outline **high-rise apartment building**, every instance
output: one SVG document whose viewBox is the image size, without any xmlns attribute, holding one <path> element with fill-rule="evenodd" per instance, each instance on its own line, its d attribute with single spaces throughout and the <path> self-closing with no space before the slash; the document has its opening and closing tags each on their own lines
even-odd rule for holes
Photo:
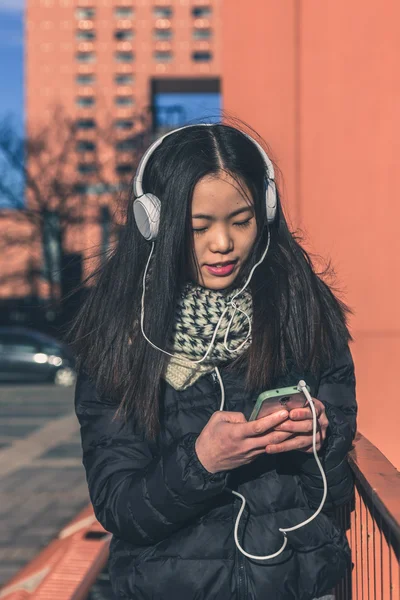
<svg viewBox="0 0 400 600">
<path fill-rule="evenodd" d="M 176 106 L 181 105 L 187 114 L 175 114 L 176 121 L 189 120 L 200 115 L 193 112 L 197 94 L 203 94 L 202 100 L 205 111 L 217 108 L 218 99 L 206 95 L 219 93 L 220 55 L 219 39 L 220 19 L 220 0 L 27 0 L 26 81 L 26 110 L 28 127 L 40 118 L 46 118 L 54 104 L 61 104 L 90 130 L 90 120 L 103 117 L 106 113 L 113 116 L 115 128 L 125 133 L 131 130 L 132 115 L 139 113 L 149 106 L 158 108 L 158 118 L 163 120 L 176 95 Z M 185 94 L 193 94 L 191 103 L 185 101 Z"/>
<path fill-rule="evenodd" d="M 220 113 L 220 22 L 221 0 L 26 0 L 25 87 L 26 132 L 33 135 L 50 123 L 46 136 L 50 142 L 50 155 L 63 157 L 62 147 L 66 142 L 63 119 L 67 117 L 76 128 L 72 151 L 65 153 L 66 168 L 62 175 L 76 190 L 75 198 L 69 198 L 63 214 L 70 208 L 76 222 L 63 232 L 63 252 L 81 259 L 106 249 L 109 238 L 109 217 L 120 183 L 127 183 L 132 176 L 137 156 L 154 136 L 166 130 L 203 118 L 214 119 Z M 55 190 L 54 200 L 46 198 L 45 223 L 35 252 L 32 247 L 29 258 L 31 272 L 43 272 L 39 278 L 35 275 L 35 294 L 47 296 L 45 262 L 52 258 L 56 270 L 63 266 L 62 256 L 57 249 L 59 235 L 57 221 L 60 217 Z M 26 282 L 20 287 L 22 295 L 28 295 Z M 63 283 L 55 272 L 55 283 Z M 15 282 L 13 295 L 19 286 Z M 27 202 L 31 201 L 28 189 Z"/>
</svg>

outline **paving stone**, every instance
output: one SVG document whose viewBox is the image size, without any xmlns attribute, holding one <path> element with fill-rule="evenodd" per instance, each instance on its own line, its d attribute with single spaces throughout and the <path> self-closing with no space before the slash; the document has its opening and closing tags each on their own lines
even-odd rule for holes
<svg viewBox="0 0 400 600">
<path fill-rule="evenodd" d="M 44 437 L 40 435 L 41 430 L 65 415 L 71 414 L 73 405 L 73 390 L 65 390 L 49 386 L 32 386 L 0 387 L 0 412 L 2 423 L 0 429 L 0 465 L 5 455 L 9 461 L 15 456 L 16 463 L 7 465 L 11 470 L 0 478 L 0 587 L 33 558 L 90 502 L 81 458 L 79 427 L 77 421 L 71 429 L 61 431 L 59 443 L 45 433 L 52 429 L 43 429 Z M 13 440 L 14 444 L 2 444 L 5 435 Z M 35 435 L 30 453 L 29 439 L 31 435 Z M 18 452 L 10 452 L 10 448 L 14 448 L 15 443 Z M 25 444 L 17 446 L 22 439 Z M 40 444 L 44 447 L 37 453 Z"/>
</svg>

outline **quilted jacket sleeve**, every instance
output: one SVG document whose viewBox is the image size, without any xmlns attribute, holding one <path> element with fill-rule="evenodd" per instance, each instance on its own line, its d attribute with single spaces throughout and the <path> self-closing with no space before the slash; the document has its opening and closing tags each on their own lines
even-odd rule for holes
<svg viewBox="0 0 400 600">
<path fill-rule="evenodd" d="M 226 474 L 211 474 L 199 463 L 194 446 L 197 435 L 189 433 L 167 448 L 161 456 L 133 428 L 114 419 L 115 405 L 99 398 L 93 385 L 86 375 L 79 374 L 75 396 L 76 413 L 80 423 L 84 465 L 91 499 L 97 519 L 106 530 L 137 545 L 151 545 L 167 537 L 205 509 L 212 498 L 223 491 L 226 483 Z"/>
<path fill-rule="evenodd" d="M 353 476 L 347 461 L 347 453 L 351 448 L 356 429 L 356 423 L 357 407 L 355 395 L 355 382 L 354 365 L 349 348 L 347 347 L 337 357 L 329 369 L 322 374 L 316 396 L 325 406 L 329 424 L 325 445 L 320 453 L 322 465 L 327 476 L 328 488 L 328 495 L 324 507 L 324 511 L 328 511 L 338 506 L 345 504 L 351 499 L 353 492 Z M 322 478 L 313 454 L 294 452 L 294 459 L 299 469 L 302 486 L 307 497 L 309 504 L 314 508 L 318 507 L 321 501 L 323 492 L 323 485 Z"/>
</svg>

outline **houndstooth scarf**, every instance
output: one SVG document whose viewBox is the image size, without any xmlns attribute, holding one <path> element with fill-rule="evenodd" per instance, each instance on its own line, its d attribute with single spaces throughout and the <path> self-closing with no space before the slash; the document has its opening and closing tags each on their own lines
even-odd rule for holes
<svg viewBox="0 0 400 600">
<path fill-rule="evenodd" d="M 185 285 L 177 304 L 174 323 L 174 327 L 169 345 L 169 351 L 175 355 L 169 360 L 164 377 L 171 386 L 178 390 L 186 389 L 204 374 L 212 371 L 215 366 L 231 361 L 241 355 L 250 346 L 251 338 L 240 348 L 247 336 L 250 324 L 244 314 L 230 306 L 223 318 L 211 350 L 203 362 L 196 364 L 185 361 L 195 361 L 201 359 L 205 354 L 209 346 L 216 326 L 224 310 L 238 290 L 224 291 L 210 290 L 194 284 L 190 283 Z M 250 292 L 246 290 L 233 300 L 238 308 L 247 314 L 251 324 L 252 318 L 252 300 Z M 227 345 L 230 351 L 225 348 L 224 341 L 225 333 L 234 313 L 235 313 L 227 340 Z"/>
</svg>

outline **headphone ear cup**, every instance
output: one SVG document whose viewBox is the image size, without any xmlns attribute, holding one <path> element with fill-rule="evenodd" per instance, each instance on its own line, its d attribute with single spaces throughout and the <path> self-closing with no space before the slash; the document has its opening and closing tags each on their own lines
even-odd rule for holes
<svg viewBox="0 0 400 600">
<path fill-rule="evenodd" d="M 146 240 L 151 241 L 155 240 L 157 236 L 159 227 L 160 219 L 161 203 L 157 196 L 150 194 L 145 194 L 135 200 L 133 206 L 135 221 L 140 233 Z"/>
<path fill-rule="evenodd" d="M 276 188 L 274 180 L 270 179 L 267 181 L 266 198 L 266 210 L 268 223 L 272 223 L 275 219 L 277 207 L 277 199 Z"/>
</svg>

